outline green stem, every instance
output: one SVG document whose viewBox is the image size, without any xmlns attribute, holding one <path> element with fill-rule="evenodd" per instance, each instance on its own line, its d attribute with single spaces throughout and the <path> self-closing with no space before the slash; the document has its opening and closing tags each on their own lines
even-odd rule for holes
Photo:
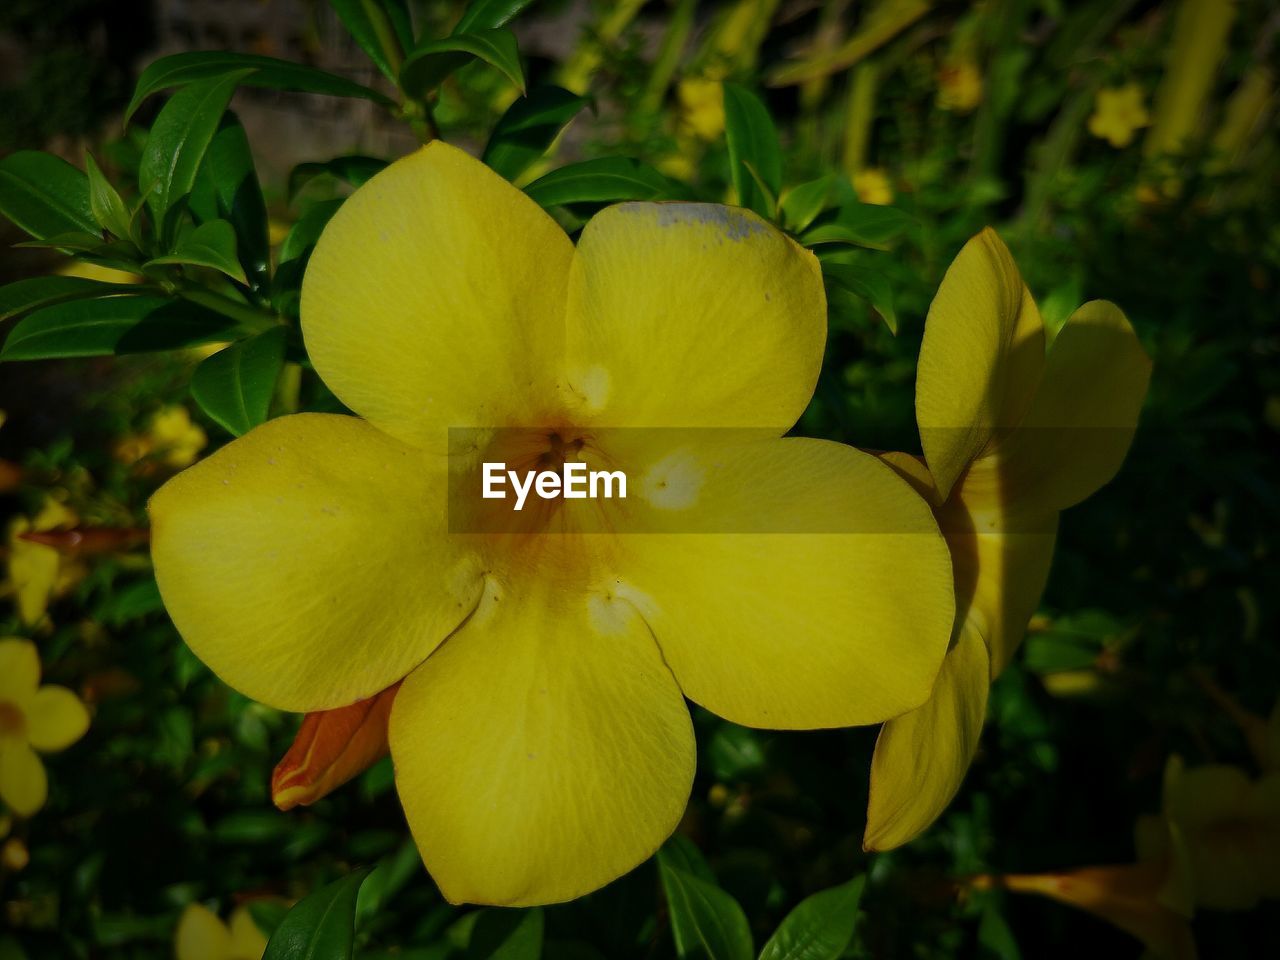
<svg viewBox="0 0 1280 960">
<path fill-rule="evenodd" d="M 381 49 L 384 54 L 393 73 L 398 77 L 403 60 L 403 52 L 394 31 L 381 5 L 373 0 L 363 0 L 361 5 L 373 28 Z"/>
<path fill-rule="evenodd" d="M 228 317 L 244 325 L 247 331 L 262 332 L 272 328 L 282 322 L 276 314 L 256 308 L 197 286 L 179 287 L 177 292 L 182 298 Z"/>
</svg>

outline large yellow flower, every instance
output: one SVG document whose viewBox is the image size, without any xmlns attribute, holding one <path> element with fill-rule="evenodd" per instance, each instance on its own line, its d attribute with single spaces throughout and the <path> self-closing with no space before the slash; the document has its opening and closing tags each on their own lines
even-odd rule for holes
<svg viewBox="0 0 1280 960">
<path fill-rule="evenodd" d="M 34 643 L 17 638 L 0 639 L 0 798 L 15 814 L 29 817 L 44 805 L 47 794 L 47 774 L 37 753 L 63 750 L 78 740 L 88 729 L 89 718 L 86 708 L 73 692 L 61 686 L 40 686 L 40 662 Z"/>
<path fill-rule="evenodd" d="M 955 637 L 928 703 L 884 725 L 874 753 L 865 844 L 869 849 L 888 849 L 909 841 L 930 825 L 954 797 L 973 757 L 985 714 L 989 682 L 1008 664 L 1046 584 L 1060 511 L 1083 500 L 1113 477 L 1128 450 L 1150 377 L 1151 364 L 1122 312 L 1110 302 L 1094 301 L 1079 308 L 1051 338 L 1009 252 L 994 232 L 988 229 L 967 243 L 947 272 L 929 312 L 918 365 L 916 411 L 925 458 L 890 453 L 885 456 L 932 503 L 953 558 L 956 592 Z"/>
<path fill-rule="evenodd" d="M 451 900 L 521 905 L 570 899 L 602 885 L 649 857 L 682 817 L 694 770 L 693 729 L 681 693 L 731 721 L 785 729 L 872 723 L 908 711 L 927 697 L 950 635 L 954 610 L 949 556 L 927 505 L 878 459 L 833 442 L 780 438 L 809 402 L 824 351 L 826 303 L 815 258 L 750 212 L 703 204 L 621 204 L 597 214 L 575 245 L 543 210 L 476 160 L 436 142 L 380 172 L 344 204 L 316 247 L 302 289 L 302 332 L 315 367 L 338 397 L 363 418 L 301 414 L 268 422 L 170 481 L 151 501 L 156 578 L 173 619 L 192 649 L 233 687 L 262 702 L 293 711 L 332 710 L 378 693 L 403 678 L 390 718 L 390 745 L 402 804 L 428 868 Z M 528 468 L 576 460 L 623 470 L 631 478 L 628 500 L 548 500 L 511 515 L 508 501 L 481 500 L 477 468 L 481 460 Z M 524 528 L 506 533 L 483 522 L 499 504 Z"/>
</svg>

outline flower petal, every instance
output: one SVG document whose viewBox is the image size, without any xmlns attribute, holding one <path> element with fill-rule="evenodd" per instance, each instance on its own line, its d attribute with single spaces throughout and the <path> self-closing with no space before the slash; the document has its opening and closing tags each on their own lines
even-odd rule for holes
<svg viewBox="0 0 1280 960">
<path fill-rule="evenodd" d="M 8 703 L 25 712 L 36 692 L 41 674 L 41 667 L 36 646 L 29 641 L 18 638 L 0 639 L 0 701 Z"/>
<path fill-rule="evenodd" d="M 62 750 L 79 740 L 88 729 L 90 720 L 86 707 L 71 690 L 61 686 L 49 685 L 40 688 L 32 699 L 27 715 L 28 738 L 31 746 L 42 752 L 50 752 Z"/>
<path fill-rule="evenodd" d="M 812 396 L 822 358 L 826 334 L 825 294 L 816 258 L 751 212 L 712 204 L 624 203 L 603 210 L 584 227 L 574 259 L 569 287 L 567 329 L 568 387 L 582 409 L 579 416 L 610 426 L 768 427 L 780 434 L 794 424 Z"/>
<path fill-rule="evenodd" d="M 1044 363 L 1044 331 L 1037 309 L 1007 248 L 993 230 L 987 229 L 968 241 L 948 270 L 929 310 L 919 357 L 916 391 L 916 412 L 925 456 L 943 500 L 965 467 L 982 452 L 998 428 L 1015 426 L 1025 413 Z"/>
<path fill-rule="evenodd" d="M 984 638 L 971 622 L 963 626 L 956 644 L 947 654 L 929 700 L 924 705 L 885 724 L 878 738 L 872 762 L 871 781 L 864 846 L 868 850 L 888 850 L 909 842 L 929 827 L 954 799 L 976 751 L 985 715 L 990 678 L 989 656 Z"/>
<path fill-rule="evenodd" d="M 229 923 L 230 937 L 230 960 L 261 960 L 268 944 L 268 939 L 257 925 L 247 904 L 238 907 L 232 912 Z"/>
<path fill-rule="evenodd" d="M 209 909 L 198 903 L 191 903 L 185 907 L 180 917 L 175 936 L 175 955 L 178 960 L 230 960 L 232 940 L 227 926 Z"/>
<path fill-rule="evenodd" d="M 954 603 L 950 558 L 926 502 L 877 458 L 836 443 L 788 437 L 689 450 L 682 474 L 697 479 L 665 513 L 662 506 L 670 489 L 642 478 L 638 488 L 666 491 L 652 495 L 652 528 L 664 531 L 621 536 L 617 591 L 633 601 L 649 624 L 685 695 L 728 720 L 745 725 L 781 729 L 831 727 L 879 722 L 920 705 L 928 696 L 953 631 Z"/>
<path fill-rule="evenodd" d="M 7 738 L 0 741 L 0 799 L 16 814 L 23 817 L 30 817 L 43 807 L 47 798 L 47 776 L 41 760 L 28 744 L 19 740 Z"/>
<path fill-rule="evenodd" d="M 19 620 L 27 626 L 35 626 L 43 621 L 59 580 L 60 557 L 56 551 L 47 546 L 23 539 L 21 535 L 33 529 L 28 518 L 17 517 L 10 524 L 8 542 L 7 576 L 13 588 Z"/>
<path fill-rule="evenodd" d="M 647 859 L 673 830 L 685 809 L 694 771 L 694 742 L 689 714 L 677 686 L 645 626 L 628 603 L 604 593 L 504 591 L 495 582 L 469 623 L 404 682 L 393 705 L 390 734 L 397 786 L 412 831 L 428 869 L 448 900 L 522 906 L 568 900 L 600 887 Z"/>
<path fill-rule="evenodd" d="M 477 562 L 460 543 L 444 537 L 446 496 L 442 462 L 390 438 L 358 419 L 343 416 L 304 414 L 271 420 L 169 481 L 151 500 L 152 553 L 161 593 L 172 618 L 191 649 L 233 688 L 278 709 L 307 712 L 344 706 L 385 689 L 420 663 L 474 608 L 482 583 Z"/>
<path fill-rule="evenodd" d="M 1096 301 L 1080 306 L 1057 335 L 1051 347 L 1040 386 L 1022 424 L 997 448 L 1006 500 L 1022 509 L 1062 510 L 1088 497 L 1115 476 L 1129 449 L 1148 386 L 1152 365 L 1125 316 L 1112 302 Z"/>
<path fill-rule="evenodd" d="M 326 384 L 353 410 L 393 436 L 413 444 L 442 443 L 448 427 L 523 425 L 536 422 L 557 394 L 557 373 L 563 350 L 564 297 L 573 247 L 563 230 L 531 200 L 477 160 L 438 140 L 379 172 L 347 199 L 327 226 L 309 262 L 302 289 L 302 327 L 308 353 Z"/>
</svg>

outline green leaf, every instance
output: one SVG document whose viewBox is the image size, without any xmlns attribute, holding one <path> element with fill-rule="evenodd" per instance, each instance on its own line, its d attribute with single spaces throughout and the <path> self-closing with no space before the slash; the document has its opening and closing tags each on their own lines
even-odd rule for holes
<svg viewBox="0 0 1280 960">
<path fill-rule="evenodd" d="M 214 341 L 226 337 L 234 322 L 219 314 L 189 302 L 156 296 L 116 296 L 101 299 L 77 300 L 48 307 L 32 313 L 13 327 L 0 353 L 0 361 L 81 357 L 175 349 Z"/>
<path fill-rule="evenodd" d="M 228 814 L 212 826 L 212 837 L 220 843 L 236 845 L 251 845 L 271 843 L 289 833 L 292 825 L 290 819 L 282 813 L 273 810 L 259 809 L 238 811 Z"/>
<path fill-rule="evenodd" d="M 585 97 L 579 96 L 559 87 L 545 86 L 535 88 L 524 98 L 517 99 L 497 123 L 484 150 L 482 161 L 508 180 L 514 180 L 546 152 L 559 133 L 589 100 Z"/>
<path fill-rule="evenodd" d="M 40 151 L 18 151 L 0 160 L 0 212 L 28 234 L 39 239 L 75 232 L 99 233 L 99 228 L 93 214 L 86 175 L 62 159 Z"/>
<path fill-rule="evenodd" d="M 262 289 L 268 284 L 270 259 L 267 210 L 244 128 L 234 114 L 226 113 L 204 156 L 189 203 L 195 218 L 202 223 L 218 219 L 229 221 L 235 230 L 239 260 L 253 289 Z"/>
<path fill-rule="evenodd" d="M 154 575 L 122 587 L 116 586 L 94 613 L 96 619 L 112 627 L 119 627 L 163 609 L 163 604 Z"/>
<path fill-rule="evenodd" d="M 318 240 L 326 225 L 342 204 L 342 198 L 314 203 L 296 222 L 282 243 L 279 252 L 279 260 L 281 264 L 302 258 L 308 254 Z"/>
<path fill-rule="evenodd" d="M 859 903 L 865 883 L 865 876 L 860 876 L 845 884 L 814 894 L 803 901 L 786 917 L 760 953 L 759 960 L 839 960 L 853 937 Z"/>
<path fill-rule="evenodd" d="M 131 213 L 119 194 L 102 173 L 92 155 L 86 151 L 85 158 L 86 172 L 89 186 L 90 206 L 96 222 L 103 228 L 118 238 L 133 239 L 133 221 Z"/>
<path fill-rule="evenodd" d="M 192 375 L 191 393 L 201 407 L 211 418 L 237 437 L 266 421 L 278 377 L 284 365 L 287 332 L 284 327 L 277 327 L 236 343 L 205 359 Z"/>
<path fill-rule="evenodd" d="M 828 281 L 865 300 L 879 313 L 892 333 L 896 335 L 899 330 L 892 289 L 885 274 L 877 269 L 858 264 L 823 262 L 822 267 L 824 276 Z"/>
<path fill-rule="evenodd" d="M 350 34 L 378 68 L 390 80 L 396 83 L 396 72 L 392 65 L 392 58 L 398 61 L 403 51 L 397 49 L 387 50 L 388 42 L 397 46 L 401 41 L 395 32 L 385 4 L 379 0 L 329 0 Z M 391 33 L 380 35 L 379 26 L 374 18 L 382 18 L 384 28 L 391 28 Z"/>
<path fill-rule="evenodd" d="M 753 948 L 749 925 L 741 907 L 733 897 L 717 886 L 686 871 L 664 847 L 657 854 L 661 878 L 668 905 L 677 955 L 684 960 L 752 960 Z"/>
<path fill-rule="evenodd" d="M 149 65 L 141 74 L 133 96 L 125 111 L 125 125 L 144 100 L 151 95 L 162 90 L 223 77 L 234 73 L 240 75 L 239 83 L 282 90 L 367 99 L 385 106 L 393 106 L 393 101 L 382 93 L 336 75 L 288 61 L 264 56 L 226 51 L 197 51 L 177 54 L 162 58 Z"/>
<path fill-rule="evenodd" d="M 758 773 L 765 768 L 766 760 L 759 732 L 724 721 L 714 732 L 707 746 L 707 757 L 710 768 L 717 780 L 732 782 Z"/>
<path fill-rule="evenodd" d="M 172 254 L 152 259 L 145 266 L 161 264 L 180 264 L 201 266 L 215 269 L 244 284 L 248 282 L 237 255 L 235 230 L 226 220 L 212 220 L 200 225 L 180 239 Z"/>
<path fill-rule="evenodd" d="M 25 279 L 0 287 L 0 320 L 4 320 L 36 308 L 70 300 L 90 298 L 119 293 L 124 294 L 143 291 L 141 287 L 129 284 L 120 284 L 78 277 L 52 275 Z"/>
<path fill-rule="evenodd" d="M 684 186 L 671 180 L 652 167 L 632 158 L 610 157 L 584 161 L 554 170 L 525 187 L 525 192 L 543 207 L 589 202 L 606 203 L 630 200 L 642 201 L 666 199 L 684 199 L 688 194 Z"/>
<path fill-rule="evenodd" d="M 359 888 L 371 870 L 365 867 L 309 895 L 294 906 L 281 922 L 270 939 L 262 960 L 352 960 L 354 953 L 354 919 Z"/>
<path fill-rule="evenodd" d="M 784 225 L 790 231 L 798 233 L 808 227 L 825 208 L 831 196 L 835 179 L 831 174 L 796 186 L 783 195 L 780 206 Z"/>
<path fill-rule="evenodd" d="M 237 71 L 214 80 L 195 83 L 179 91 L 165 104 L 152 127 L 145 146 L 139 169 L 139 187 L 145 195 L 164 249 L 173 233 L 173 225 L 169 215 L 171 209 L 191 192 L 203 160 L 237 84 L 246 75 L 244 71 Z"/>
<path fill-rule="evenodd" d="M 536 908 L 531 910 L 489 909 L 482 911 L 476 921 L 464 956 L 465 960 L 537 960 L 541 957 L 544 931 L 543 910 Z"/>
<path fill-rule="evenodd" d="M 896 207 L 882 205 L 854 203 L 845 206 L 821 217 L 816 224 L 801 235 L 801 241 L 809 246 L 827 243 L 839 243 L 884 250 L 889 248 L 890 242 L 898 237 L 915 222 L 911 215 Z"/>
<path fill-rule="evenodd" d="M 474 0 L 468 6 L 453 31 L 454 34 L 473 32 L 477 30 L 492 29 L 503 26 L 532 3 L 532 0 Z"/>
<path fill-rule="evenodd" d="M 300 164 L 294 167 L 289 176 L 287 193 L 289 202 L 293 201 L 302 188 L 317 177 L 327 175 L 343 181 L 354 187 L 359 187 L 388 165 L 388 161 L 382 159 L 358 155 L 336 157 L 328 162 L 310 162 Z"/>
<path fill-rule="evenodd" d="M 400 72 L 400 86 L 409 95 L 423 99 L 453 72 L 474 58 L 494 66 L 512 81 L 523 93 L 526 87 L 515 36 L 510 30 L 499 28 L 466 33 L 456 33 L 449 37 L 431 40 L 419 45 L 406 60 Z"/>
<path fill-rule="evenodd" d="M 746 88 L 734 83 L 724 83 L 726 137 L 729 156 L 731 180 L 740 204 L 769 219 L 774 217 L 775 211 L 749 171 L 754 171 L 775 198 L 780 190 L 782 163 L 777 131 L 764 103 Z"/>
</svg>

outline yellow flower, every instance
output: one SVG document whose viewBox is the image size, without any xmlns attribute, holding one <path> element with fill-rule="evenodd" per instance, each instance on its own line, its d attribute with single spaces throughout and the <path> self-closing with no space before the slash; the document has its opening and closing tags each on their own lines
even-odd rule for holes
<svg viewBox="0 0 1280 960">
<path fill-rule="evenodd" d="M 127 436 L 116 445 L 115 456 L 121 463 L 134 464 L 153 455 L 163 464 L 174 469 L 182 469 L 191 465 L 207 444 L 207 436 L 202 427 L 192 421 L 188 410 L 180 405 L 161 408 L 150 420 L 144 433 Z"/>
<path fill-rule="evenodd" d="M 15 837 L 7 840 L 0 848 L 0 865 L 12 872 L 18 872 L 24 869 L 29 864 L 30 858 L 29 851 L 21 839 Z"/>
<path fill-rule="evenodd" d="M 984 89 L 984 81 L 978 65 L 969 58 L 953 59 L 946 60 L 940 67 L 937 74 L 938 91 L 936 101 L 939 108 L 948 111 L 963 114 L 973 111 L 982 100 Z"/>
<path fill-rule="evenodd" d="M 435 141 L 372 178 L 344 203 L 317 245 L 302 286 L 302 331 L 314 367 L 341 400 L 364 419 L 307 413 L 271 420 L 167 483 L 151 501 L 155 571 L 167 608 L 190 647 L 234 688 L 273 707 L 300 712 L 331 710 L 374 695 L 404 678 L 391 710 L 389 740 L 400 798 L 427 867 L 450 900 L 522 905 L 568 900 L 599 887 L 648 858 L 681 819 L 694 772 L 694 739 L 684 696 L 739 724 L 794 729 L 874 723 L 923 703 L 944 654 L 955 608 L 948 553 L 927 505 L 880 460 L 837 443 L 782 437 L 811 399 L 826 342 L 825 303 L 817 259 L 753 213 L 707 204 L 627 203 L 599 212 L 574 245 L 549 215 L 492 171 L 455 148 Z M 609 464 L 633 479 L 627 500 L 540 500 L 523 514 L 480 496 L 480 463 L 502 461 L 518 467 Z"/>
<path fill-rule="evenodd" d="M 1051 339 L 1007 249 L 994 232 L 988 229 L 967 243 L 947 272 L 929 311 L 918 364 L 916 407 L 924 458 L 890 453 L 884 457 L 930 500 L 951 550 L 956 581 L 957 619 L 954 639 L 928 704 L 884 724 L 873 759 L 865 844 L 868 849 L 889 849 L 911 840 L 931 824 L 954 797 L 973 756 L 985 714 L 989 681 L 1009 663 L 1047 580 L 1060 511 L 1088 497 L 1116 474 L 1130 444 L 1150 376 L 1150 363 L 1123 313 L 1113 304 L 1097 300 L 1080 307 Z"/>
<path fill-rule="evenodd" d="M 723 134 L 725 127 L 724 93 L 722 80 L 696 76 L 682 79 L 677 85 L 677 94 L 680 110 L 680 123 L 682 128 L 694 137 L 708 142 L 716 140 Z"/>
<path fill-rule="evenodd" d="M 1141 817 L 1136 826 L 1137 853 L 1141 861 L 1168 864 L 1170 881 L 1177 886 L 1170 896 L 1198 907 L 1221 910 L 1251 910 L 1261 899 L 1280 899 L 1280 770 L 1268 771 L 1255 781 L 1238 767 L 1216 764 L 1186 769 L 1180 757 L 1173 757 L 1166 768 L 1161 815 Z"/>
<path fill-rule="evenodd" d="M 1134 82 L 1117 88 L 1100 89 L 1096 95 L 1094 112 L 1088 120 L 1088 130 L 1096 137 L 1107 140 L 1113 147 L 1120 148 L 1127 146 L 1133 141 L 1137 130 L 1150 125 L 1150 117 L 1145 104 L 1145 97 L 1142 88 Z"/>
<path fill-rule="evenodd" d="M 73 692 L 60 686 L 40 686 L 40 664 L 35 645 L 28 641 L 16 638 L 0 639 L 0 799 L 17 815 L 29 817 L 42 807 L 47 797 L 47 783 L 45 771 L 37 752 L 52 752 L 64 749 L 82 737 L 89 725 L 88 711 Z"/>
<path fill-rule="evenodd" d="M 7 591 L 13 594 L 20 622 L 29 627 L 42 626 L 50 602 L 67 594 L 85 576 L 85 567 L 78 562 L 64 558 L 52 547 L 24 539 L 22 534 L 70 529 L 78 524 L 78 518 L 72 510 L 54 498 L 46 496 L 42 508 L 33 519 L 18 517 L 11 521 L 8 531 Z"/>
<path fill-rule="evenodd" d="M 887 205 L 892 203 L 894 196 L 893 186 L 888 176 L 882 168 L 867 168 L 856 173 L 853 178 L 853 186 L 859 200 L 865 204 Z"/>
<path fill-rule="evenodd" d="M 186 907 L 180 917 L 175 936 L 175 960 L 261 960 L 268 943 L 267 938 L 255 923 L 247 906 L 240 906 L 232 912 L 229 924 L 223 923 L 215 913 L 197 902 Z"/>
</svg>

